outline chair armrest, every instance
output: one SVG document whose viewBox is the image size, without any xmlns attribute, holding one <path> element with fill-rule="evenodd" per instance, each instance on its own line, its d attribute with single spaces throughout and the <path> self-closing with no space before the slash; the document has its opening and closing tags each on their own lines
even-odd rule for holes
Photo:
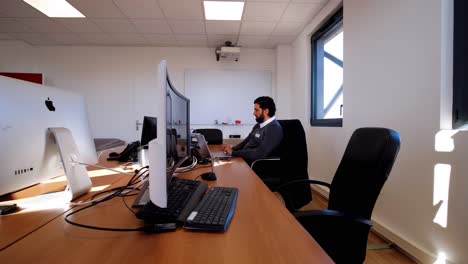
<svg viewBox="0 0 468 264">
<path fill-rule="evenodd" d="M 279 158 L 271 157 L 273 158 L 260 159 L 256 160 L 251 164 L 251 168 L 264 183 L 272 191 L 281 184 L 280 180 L 281 176 L 281 166 Z"/>
<path fill-rule="evenodd" d="M 331 184 L 321 181 L 309 179 L 306 179 L 302 180 L 298 180 L 289 182 L 281 185 L 276 188 L 275 191 L 280 191 L 285 188 L 288 187 L 290 187 L 294 185 L 303 184 L 307 183 L 310 184 L 315 184 L 325 186 L 329 188 L 329 189 L 331 188 Z"/>
<path fill-rule="evenodd" d="M 293 214 L 298 220 L 300 219 L 307 218 L 307 221 L 313 221 L 312 218 L 321 218 L 326 221 L 330 221 L 324 219 L 337 219 L 334 221 L 344 221 L 353 222 L 371 227 L 373 226 L 372 221 L 364 218 L 347 213 L 342 212 L 334 210 L 311 210 L 307 211 L 297 211 Z"/>
<path fill-rule="evenodd" d="M 253 161 L 252 165 L 251 163 L 251 167 L 253 170 L 255 166 L 263 166 L 271 162 L 276 162 L 280 160 L 280 158 L 278 157 L 271 157 L 273 158 L 260 159 Z"/>
</svg>

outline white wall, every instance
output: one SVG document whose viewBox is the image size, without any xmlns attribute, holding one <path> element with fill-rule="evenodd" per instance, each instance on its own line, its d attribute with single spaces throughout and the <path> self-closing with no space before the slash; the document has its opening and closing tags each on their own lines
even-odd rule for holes
<svg viewBox="0 0 468 264">
<path fill-rule="evenodd" d="M 272 72 L 272 76 L 276 76 L 275 59 L 275 52 L 271 49 L 249 49 L 243 48 L 239 62 L 221 61 L 217 62 L 215 58 L 214 49 L 208 48 L 108 47 L 35 47 L 16 41 L 0 41 L 0 71 L 9 72 L 37 72 L 45 74 L 45 84 L 73 91 L 86 95 L 89 117 L 94 137 L 115 137 L 130 141 L 138 138 L 135 128 L 135 120 L 144 114 L 159 116 L 156 112 L 148 113 L 148 108 L 152 104 L 161 102 L 155 90 L 157 66 L 160 60 L 167 59 L 171 79 L 175 87 L 181 92 L 185 92 L 184 73 L 185 69 L 231 69 L 254 70 L 268 70 Z M 251 127 L 240 126 L 232 132 L 233 128 L 226 129 L 230 133 L 247 134 Z M 276 81 L 272 79 L 274 91 Z"/>
<path fill-rule="evenodd" d="M 401 246 L 425 263 L 433 263 L 438 253 L 445 252 L 448 262 L 459 263 L 468 263 L 468 254 L 466 247 L 468 240 L 468 194 L 467 188 L 468 154 L 468 135 L 466 131 L 462 131 L 453 136 L 455 148 L 450 152 L 439 152 L 435 150 L 435 135 L 443 128 L 447 128 L 447 118 L 450 96 L 450 43 L 446 40 L 450 35 L 450 2 L 445 0 L 396 0 L 392 1 L 374 0 L 344 1 L 344 119 L 342 128 L 330 128 L 310 127 L 310 36 L 321 22 L 340 5 L 340 1 L 331 0 L 305 29 L 293 44 L 292 55 L 291 116 L 301 118 L 307 133 L 310 177 L 330 182 L 335 172 L 351 133 L 358 127 L 369 126 L 391 127 L 400 133 L 402 141 L 400 152 L 391 174 L 380 196 L 373 214 L 377 229 L 396 241 Z M 434 168 L 437 163 L 451 164 L 451 174 L 438 176 L 449 181 L 447 228 L 433 222 L 438 207 L 433 206 L 440 201 L 434 198 L 434 192 L 441 188 L 434 185 Z M 278 85 L 278 95 L 283 92 Z M 442 207 L 448 203 L 443 202 Z"/>
<path fill-rule="evenodd" d="M 275 102 L 277 107 L 277 118 L 284 119 L 291 118 L 291 86 L 292 78 L 291 65 L 292 67 L 291 54 L 292 50 L 290 45 L 279 45 L 276 50 L 276 80 L 277 88 L 273 96 L 275 96 L 276 100 Z"/>
</svg>

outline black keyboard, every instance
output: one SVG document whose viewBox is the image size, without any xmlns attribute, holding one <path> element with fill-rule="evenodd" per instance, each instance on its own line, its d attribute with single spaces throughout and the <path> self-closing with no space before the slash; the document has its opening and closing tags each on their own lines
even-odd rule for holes
<svg viewBox="0 0 468 264">
<path fill-rule="evenodd" d="M 184 228 L 191 229 L 195 229 L 209 231 L 226 231 L 233 216 L 237 200 L 238 190 L 237 188 L 221 187 L 212 187 L 204 196 L 202 200 L 189 216 L 184 224 Z"/>
<path fill-rule="evenodd" d="M 168 201 L 167 208 L 162 208 L 157 206 L 150 201 L 139 210 L 136 214 L 137 218 L 144 220 L 145 224 L 168 223 L 176 223 L 179 227 L 183 224 L 189 215 L 197 205 L 207 189 L 207 184 L 199 181 L 183 179 L 173 178 L 169 186 L 168 193 Z"/>
</svg>

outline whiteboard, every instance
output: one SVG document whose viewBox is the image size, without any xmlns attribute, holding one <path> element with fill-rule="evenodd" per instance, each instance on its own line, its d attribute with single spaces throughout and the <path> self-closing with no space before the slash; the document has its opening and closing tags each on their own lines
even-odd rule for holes
<svg viewBox="0 0 468 264">
<path fill-rule="evenodd" d="M 191 124 L 214 124 L 216 119 L 220 125 L 223 121 L 232 124 L 237 120 L 241 120 L 241 124 L 256 124 L 253 114 L 253 110 L 254 100 L 260 96 L 271 96 L 272 92 L 272 75 L 271 71 L 252 70 L 215 70 L 193 69 L 187 69 L 185 72 L 185 94 L 190 100 L 190 120 Z"/>
</svg>

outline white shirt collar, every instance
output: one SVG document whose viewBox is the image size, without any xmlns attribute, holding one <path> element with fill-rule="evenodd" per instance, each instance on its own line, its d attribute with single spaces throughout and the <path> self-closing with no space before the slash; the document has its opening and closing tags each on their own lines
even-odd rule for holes
<svg viewBox="0 0 468 264">
<path fill-rule="evenodd" d="M 260 124 L 260 128 L 263 128 L 264 127 L 276 119 L 276 117 L 274 116 L 272 117 L 271 117 L 266 121 L 264 121 L 264 122 Z"/>
</svg>

